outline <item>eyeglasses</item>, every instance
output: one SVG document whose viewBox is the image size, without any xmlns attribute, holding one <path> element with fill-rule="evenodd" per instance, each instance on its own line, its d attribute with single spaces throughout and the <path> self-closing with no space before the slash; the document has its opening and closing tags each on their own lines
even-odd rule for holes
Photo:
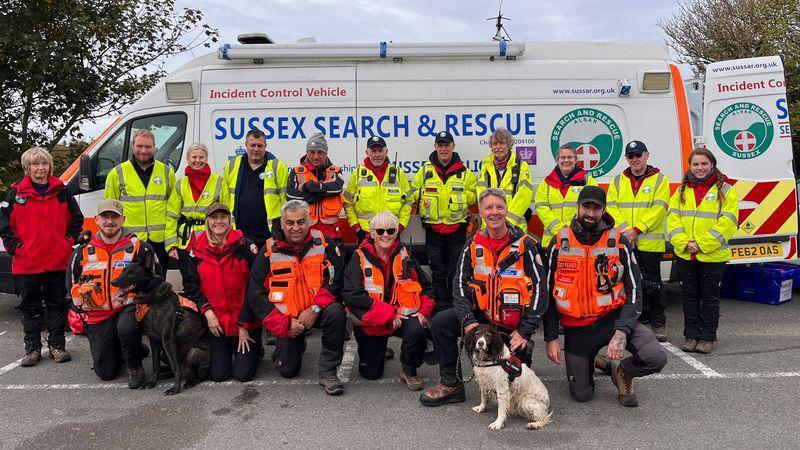
<svg viewBox="0 0 800 450">
<path fill-rule="evenodd" d="M 377 235 L 381 236 L 385 234 L 387 234 L 391 236 L 394 235 L 397 230 L 398 229 L 392 228 L 385 229 L 379 228 L 377 228 L 373 231 L 375 231 Z"/>
</svg>

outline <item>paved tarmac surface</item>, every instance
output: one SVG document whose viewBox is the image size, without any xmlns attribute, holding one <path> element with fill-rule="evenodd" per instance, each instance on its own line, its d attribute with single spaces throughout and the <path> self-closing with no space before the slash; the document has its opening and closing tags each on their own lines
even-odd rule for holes
<svg viewBox="0 0 800 450">
<path fill-rule="evenodd" d="M 15 363 L 22 355 L 22 335 L 14 296 L 0 296 L 0 424 L 0 448 L 50 449 L 57 448 L 225 448 L 253 446 L 272 448 L 417 448 L 530 447 L 563 448 L 591 447 L 608 448 L 798 448 L 800 413 L 800 299 L 778 306 L 723 300 L 718 350 L 713 355 L 684 354 L 675 348 L 680 342 L 683 323 L 677 284 L 668 286 L 669 363 L 662 374 L 638 380 L 639 408 L 627 409 L 618 404 L 610 379 L 598 373 L 595 399 L 583 405 L 570 400 L 563 368 L 546 361 L 540 334 L 536 338 L 534 367 L 550 392 L 553 422 L 542 430 L 528 432 L 522 419 L 511 418 L 500 432 L 486 428 L 495 417 L 495 409 L 479 415 L 469 409 L 479 401 L 475 384 L 469 384 L 467 403 L 427 409 L 418 403 L 417 396 L 397 383 L 398 360 L 388 362 L 385 379 L 373 383 L 358 377 L 357 361 L 340 372 L 349 379 L 344 397 L 327 397 L 316 383 L 316 359 L 319 348 L 319 331 L 310 337 L 303 370 L 297 380 L 281 380 L 265 358 L 254 383 L 206 383 L 173 397 L 163 397 L 167 382 L 148 392 L 126 390 L 124 375 L 106 384 L 93 375 L 87 340 L 77 335 L 67 344 L 74 361 L 59 365 L 47 359 L 34 368 L 21 368 Z M 437 381 L 435 367 L 425 366 L 420 370 L 429 386 Z M 350 342 L 346 359 L 354 357 L 355 340 Z M 390 344 L 399 352 L 399 342 L 395 337 Z"/>
</svg>

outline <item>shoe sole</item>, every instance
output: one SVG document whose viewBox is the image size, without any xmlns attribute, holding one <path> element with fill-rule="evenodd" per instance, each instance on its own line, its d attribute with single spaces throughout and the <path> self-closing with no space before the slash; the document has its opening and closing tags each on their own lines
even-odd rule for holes
<svg viewBox="0 0 800 450">
<path fill-rule="evenodd" d="M 428 407 L 435 407 L 453 403 L 461 403 L 466 401 L 466 396 L 461 396 L 463 397 L 458 397 L 450 398 L 442 400 L 426 400 L 420 399 L 421 404 Z"/>
<path fill-rule="evenodd" d="M 38 365 L 39 361 L 35 361 L 37 362 L 29 363 L 20 363 L 20 367 L 32 367 Z"/>
<path fill-rule="evenodd" d="M 424 386 L 422 385 L 416 386 L 412 386 L 401 377 L 398 377 L 398 380 L 410 390 L 413 391 L 420 391 L 422 390 Z"/>
<path fill-rule="evenodd" d="M 325 387 L 325 386 L 322 382 L 317 383 L 323 387 L 324 392 L 328 395 L 332 396 L 336 396 L 341 395 L 344 393 L 344 389 L 345 388 L 341 387 L 331 390 Z"/>
</svg>

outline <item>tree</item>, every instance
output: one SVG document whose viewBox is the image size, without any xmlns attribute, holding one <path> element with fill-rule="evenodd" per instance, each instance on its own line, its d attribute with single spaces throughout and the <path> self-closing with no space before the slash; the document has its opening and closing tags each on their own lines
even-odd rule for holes
<svg viewBox="0 0 800 450">
<path fill-rule="evenodd" d="M 722 60 L 774 55 L 782 55 L 787 85 L 787 102 L 789 106 L 791 126 L 794 135 L 793 144 L 795 163 L 800 163 L 800 0 L 696 0 L 687 4 L 681 4 L 678 11 L 673 17 L 657 22 L 668 37 L 668 45 L 678 53 L 681 61 L 692 65 L 696 72 L 702 74 L 708 63 Z"/>
<path fill-rule="evenodd" d="M 67 137 L 74 138 L 81 122 L 117 113 L 151 88 L 166 75 L 162 65 L 168 57 L 216 42 L 218 35 L 217 30 L 202 22 L 203 13 L 193 9 L 174 10 L 175 0 L 6 0 L 0 12 L 0 93 L 0 163 L 7 172 L 16 173 L 20 152 L 34 144 L 51 149 Z M 2 182 L 9 183 L 8 174 L 0 174 Z"/>
</svg>

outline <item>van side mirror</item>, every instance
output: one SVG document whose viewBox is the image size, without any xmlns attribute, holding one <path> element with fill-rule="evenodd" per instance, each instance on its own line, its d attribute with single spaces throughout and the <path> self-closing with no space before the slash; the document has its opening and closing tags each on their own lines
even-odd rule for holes
<svg viewBox="0 0 800 450">
<path fill-rule="evenodd" d="M 83 191 L 90 191 L 96 184 L 96 178 L 91 166 L 91 160 L 89 155 L 85 154 L 80 156 L 79 165 L 79 188 Z"/>
</svg>

